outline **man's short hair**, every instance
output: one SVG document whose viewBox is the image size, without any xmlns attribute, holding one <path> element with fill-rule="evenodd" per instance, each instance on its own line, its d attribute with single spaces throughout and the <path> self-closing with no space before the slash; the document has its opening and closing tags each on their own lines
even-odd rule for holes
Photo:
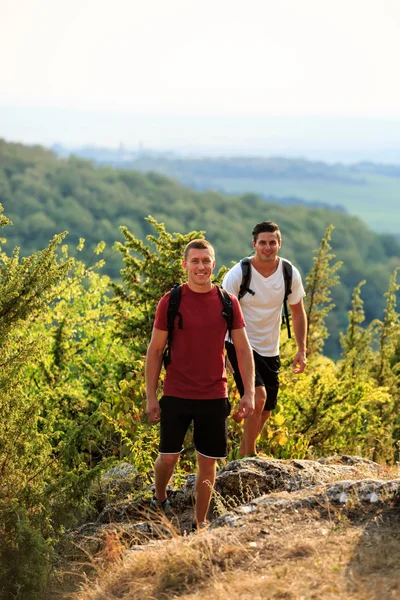
<svg viewBox="0 0 400 600">
<path fill-rule="evenodd" d="M 281 243 L 281 234 L 279 228 L 277 224 L 271 221 L 262 222 L 257 224 L 253 229 L 252 233 L 254 242 L 256 242 L 259 234 L 265 232 L 272 232 L 270 233 L 276 232 L 279 243 Z"/>
<path fill-rule="evenodd" d="M 184 260 L 187 261 L 188 255 L 190 250 L 193 249 L 206 249 L 210 251 L 210 252 L 213 256 L 215 259 L 215 252 L 213 247 L 207 240 L 203 239 L 197 239 L 193 240 L 187 244 L 184 250 Z"/>
</svg>

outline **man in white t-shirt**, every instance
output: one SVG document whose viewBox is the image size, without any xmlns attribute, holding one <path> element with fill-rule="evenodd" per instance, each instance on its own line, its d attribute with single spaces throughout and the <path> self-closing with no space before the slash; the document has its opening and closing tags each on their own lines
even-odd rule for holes
<svg viewBox="0 0 400 600">
<path fill-rule="evenodd" d="M 277 403 L 280 361 L 279 354 L 279 345 L 282 309 L 285 290 L 282 263 L 278 255 L 282 240 L 278 225 L 270 221 L 257 224 L 252 231 L 254 254 L 250 259 L 251 267 L 251 293 L 245 293 L 240 302 L 245 321 L 248 338 L 254 354 L 255 368 L 255 409 L 253 415 L 245 420 L 243 437 L 240 449 L 241 456 L 256 454 L 256 441 Z M 307 324 L 303 301 L 305 294 L 299 271 L 293 265 L 291 292 L 288 297 L 294 333 L 297 344 L 297 350 L 292 367 L 294 373 L 302 373 L 306 365 L 306 336 Z M 225 276 L 222 285 L 224 289 L 238 297 L 242 281 L 242 266 L 238 262 Z M 234 345 L 227 340 L 226 344 L 227 352 L 239 393 L 243 395 L 243 384 L 236 357 Z"/>
</svg>

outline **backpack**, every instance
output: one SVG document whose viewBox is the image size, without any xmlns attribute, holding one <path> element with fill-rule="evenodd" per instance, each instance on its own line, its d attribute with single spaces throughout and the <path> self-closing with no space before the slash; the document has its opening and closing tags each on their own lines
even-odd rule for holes
<svg viewBox="0 0 400 600">
<path fill-rule="evenodd" d="M 291 338 L 290 324 L 287 303 L 288 296 L 292 292 L 291 288 L 292 282 L 292 275 L 293 271 L 292 264 L 287 260 L 280 258 L 282 262 L 283 274 L 285 287 L 285 291 L 283 303 L 283 307 L 282 322 L 286 324 L 288 332 L 288 338 Z M 242 272 L 242 280 L 239 291 L 238 299 L 241 300 L 246 293 L 255 294 L 255 292 L 250 289 L 251 277 L 251 261 L 248 256 L 240 261 Z"/>
<path fill-rule="evenodd" d="M 172 288 L 170 292 L 169 302 L 167 312 L 167 327 L 168 333 L 167 344 L 163 354 L 163 363 L 165 368 L 167 368 L 171 361 L 171 351 L 174 327 L 176 317 L 178 317 L 178 329 L 182 329 L 182 316 L 179 310 L 181 295 L 181 285 L 177 283 Z M 231 334 L 233 323 L 233 313 L 232 300 L 228 292 L 217 286 L 222 306 L 222 310 L 221 314 L 227 324 L 229 339 L 231 339 Z"/>
</svg>

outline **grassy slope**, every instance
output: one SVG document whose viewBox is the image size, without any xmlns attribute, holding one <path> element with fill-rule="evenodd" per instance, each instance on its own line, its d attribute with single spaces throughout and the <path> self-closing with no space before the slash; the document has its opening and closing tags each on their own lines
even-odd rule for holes
<svg viewBox="0 0 400 600">
<path fill-rule="evenodd" d="M 305 201 L 321 203 L 332 206 L 342 205 L 348 213 L 359 217 L 376 231 L 398 234 L 400 226 L 400 212 L 398 208 L 400 193 L 400 170 L 398 166 L 382 165 L 370 163 L 360 163 L 355 165 L 329 164 L 307 161 L 302 159 L 268 158 L 256 157 L 180 159 L 155 156 L 144 156 L 135 161 L 134 167 L 144 171 L 153 170 L 175 178 L 187 185 L 202 189 L 219 189 L 231 194 L 252 192 L 268 197 L 273 196 L 277 198 L 296 197 Z"/>
<path fill-rule="evenodd" d="M 110 536 L 103 551 L 96 557 L 98 580 L 89 582 L 81 592 L 72 597 L 76 600 L 170 600 L 178 598 L 182 600 L 254 600 L 277 599 L 295 600 L 308 599 L 349 600 L 396 599 L 400 593 L 400 573 L 398 567 L 400 556 L 400 519 L 398 509 L 393 506 L 364 508 L 356 503 L 345 509 L 327 505 L 314 510 L 289 508 L 279 510 L 267 506 L 247 518 L 244 526 L 234 529 L 228 527 L 199 533 L 182 538 L 178 536 L 137 548 L 137 552 L 127 552 L 116 536 Z M 310 492 L 295 494 L 299 498 Z"/>
<path fill-rule="evenodd" d="M 332 181 L 328 182 L 316 179 L 275 179 L 215 178 L 209 183 L 230 193 L 238 193 L 253 192 L 258 194 L 282 197 L 294 196 L 309 201 L 320 201 L 332 206 L 341 205 L 351 214 L 359 216 L 372 229 L 376 231 L 398 234 L 400 227 L 400 180 L 382 175 L 365 175 L 365 185 L 358 184 L 352 185 Z"/>
</svg>

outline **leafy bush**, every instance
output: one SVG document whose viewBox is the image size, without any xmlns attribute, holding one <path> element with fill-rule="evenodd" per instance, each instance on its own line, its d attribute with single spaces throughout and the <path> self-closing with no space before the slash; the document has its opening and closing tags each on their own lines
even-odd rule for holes
<svg viewBox="0 0 400 600">
<path fill-rule="evenodd" d="M 202 231 L 170 235 L 160 223 L 149 217 L 146 222 L 156 233 L 149 233 L 146 244 L 125 228 L 123 232 L 125 243 L 117 245 L 123 261 L 122 282 L 118 286 L 97 271 L 105 264 L 101 259 L 91 267 L 69 257 L 67 247 L 59 248 L 64 235 L 56 236 L 44 250 L 21 260 L 17 250 L 10 256 L 0 251 L 0 587 L 2 598 L 39 599 L 47 583 L 53 547 L 65 527 L 70 527 L 95 511 L 87 492 L 100 473 L 116 460 L 129 460 L 140 474 L 148 476 L 157 453 L 158 429 L 144 420 L 145 404 L 144 358 L 159 297 L 184 276 L 181 264 L 182 250 L 191 239 L 204 236 Z M 337 281 L 335 257 L 331 252 L 329 227 L 315 258 L 308 282 L 307 310 L 310 326 L 310 358 L 306 373 L 294 377 L 290 368 L 295 346 L 282 331 L 282 383 L 279 405 L 258 443 L 262 452 L 283 458 L 308 458 L 334 453 L 357 453 L 387 462 L 395 461 L 400 434 L 399 399 L 399 319 L 396 308 L 397 270 L 393 275 L 387 291 L 384 318 L 365 328 L 360 282 L 354 291 L 347 332 L 342 335 L 343 359 L 336 363 L 321 354 L 328 331 L 327 323 L 332 305 L 330 290 Z M 190 435 L 177 472 L 177 482 L 194 469 L 195 454 Z M 229 422 L 229 458 L 237 458 L 243 426 Z M 230 378 L 230 394 L 234 404 L 239 399 Z M 98 245 L 95 255 L 103 253 L 104 244 Z M 76 252 L 83 251 L 85 241 L 81 240 Z M 1 215 L 0 225 L 8 225 L 8 220 Z M 215 277 L 221 279 L 223 268 Z"/>
</svg>

